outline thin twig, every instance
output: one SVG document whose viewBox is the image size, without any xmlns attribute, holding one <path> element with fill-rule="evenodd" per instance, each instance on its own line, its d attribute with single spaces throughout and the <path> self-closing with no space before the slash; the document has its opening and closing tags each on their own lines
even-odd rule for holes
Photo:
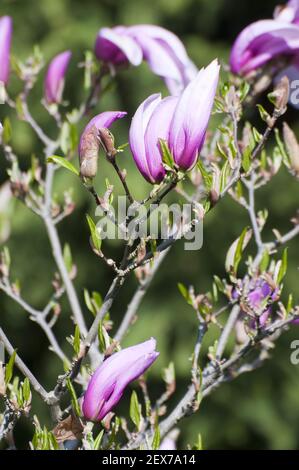
<svg viewBox="0 0 299 470">
<path fill-rule="evenodd" d="M 114 337 L 115 341 L 121 342 L 123 338 L 127 333 L 129 328 L 144 297 L 147 292 L 150 285 L 157 271 L 168 253 L 170 248 L 159 254 L 153 262 L 153 266 L 151 267 L 149 272 L 144 280 L 140 283 L 131 300 L 128 306 L 127 310 L 117 331 Z"/>
<path fill-rule="evenodd" d="M 15 359 L 15 364 L 25 377 L 27 377 L 31 384 L 33 388 L 41 397 L 47 404 L 48 400 L 48 394 L 47 392 L 23 361 L 17 353 Z M 0 328 L 0 338 L 6 350 L 10 356 L 14 353 L 15 349 L 12 345 L 7 337 L 4 332 L 2 328 Z"/>
<path fill-rule="evenodd" d="M 230 334 L 233 329 L 238 318 L 240 312 L 240 308 L 239 305 L 235 305 L 232 309 L 221 335 L 219 339 L 219 340 L 216 352 L 216 357 L 219 361 L 220 360 L 222 356 L 229 338 Z"/>
</svg>

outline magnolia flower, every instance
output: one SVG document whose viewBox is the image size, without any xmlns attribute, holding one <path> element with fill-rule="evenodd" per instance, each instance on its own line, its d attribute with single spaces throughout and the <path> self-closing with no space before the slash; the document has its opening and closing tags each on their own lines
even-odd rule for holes
<svg viewBox="0 0 299 470">
<path fill-rule="evenodd" d="M 129 135 L 130 147 L 137 167 L 146 180 L 153 184 L 161 182 L 165 174 L 160 146 L 160 139 L 166 141 L 172 153 L 174 161 L 178 168 L 185 171 L 189 170 L 194 166 L 203 145 L 216 91 L 219 75 L 219 66 L 216 59 L 206 69 L 202 68 L 185 89 L 180 97 L 169 97 L 162 99 L 160 94 L 155 94 L 146 99 L 138 108 L 132 120 Z"/>
<path fill-rule="evenodd" d="M 91 178 L 95 176 L 97 172 L 97 168 L 98 154 L 100 146 L 99 131 L 104 128 L 105 129 L 110 127 L 114 121 L 123 117 L 127 114 L 126 112 L 116 111 L 108 111 L 99 114 L 92 118 L 85 128 L 81 135 L 79 143 L 79 148 L 80 172 L 82 176 Z"/>
<path fill-rule="evenodd" d="M 96 39 L 95 48 L 95 53 L 98 59 L 116 66 L 130 63 L 135 66 L 140 65 L 143 59 L 147 62 L 151 70 L 157 75 L 163 78 L 171 94 L 178 95 L 185 87 L 196 75 L 197 69 L 188 56 L 184 46 L 177 36 L 162 27 L 151 25 L 136 25 L 129 27 L 119 26 L 112 28 L 106 28 L 100 29 Z"/>
<path fill-rule="evenodd" d="M 8 83 L 10 68 L 10 53 L 12 33 L 12 21 L 11 17 L 7 16 L 0 17 L 0 83 L 5 85 Z"/>
<path fill-rule="evenodd" d="M 64 51 L 53 58 L 48 67 L 45 79 L 44 88 L 46 102 L 49 104 L 55 103 L 57 104 L 61 103 L 64 86 L 64 80 L 68 65 L 72 55 L 70 51 Z"/>
<path fill-rule="evenodd" d="M 289 2 L 285 5 L 280 5 L 275 8 L 274 13 L 274 18 L 280 21 L 284 21 L 292 23 L 299 24 L 299 0 L 289 0 Z"/>
<path fill-rule="evenodd" d="M 291 0 L 286 6 L 275 10 L 274 19 L 264 20 L 258 21 L 249 25 L 240 33 L 235 42 L 231 51 L 230 62 L 232 72 L 245 75 L 261 67 L 273 59 L 279 57 L 283 57 L 289 61 L 298 61 L 299 55 L 299 0 Z"/>
<path fill-rule="evenodd" d="M 245 292 L 242 292 L 242 297 L 238 291 L 233 291 L 233 298 L 242 300 L 240 301 L 241 313 L 244 315 L 248 315 L 251 319 L 254 314 L 258 319 L 258 323 L 261 327 L 265 326 L 272 311 L 271 304 L 279 299 L 278 290 L 271 283 L 261 278 L 253 279 L 249 283 L 244 283 L 244 288 Z M 256 319 L 252 319 L 249 323 L 250 328 L 256 328 L 257 324 Z"/>
<path fill-rule="evenodd" d="M 158 357 L 159 353 L 155 351 L 156 346 L 156 342 L 152 337 L 151 339 L 139 344 L 122 350 L 114 354 L 104 361 L 97 369 L 91 378 L 84 396 L 82 407 L 83 413 L 86 419 L 96 421 L 100 421 L 111 411 L 121 398 L 127 385 L 136 379 L 144 373 Z"/>
</svg>

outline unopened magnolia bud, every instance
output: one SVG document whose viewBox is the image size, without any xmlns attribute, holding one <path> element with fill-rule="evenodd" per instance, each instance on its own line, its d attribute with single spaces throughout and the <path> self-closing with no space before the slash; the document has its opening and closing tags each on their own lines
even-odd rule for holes
<svg viewBox="0 0 299 470">
<path fill-rule="evenodd" d="M 290 93 L 289 80 L 287 76 L 285 76 L 281 78 L 281 79 L 275 87 L 273 92 L 270 97 L 275 107 L 275 109 L 278 113 L 280 115 L 284 114 L 286 111 Z"/>
<path fill-rule="evenodd" d="M 87 125 L 81 135 L 79 146 L 80 172 L 82 177 L 92 178 L 96 176 L 98 163 L 98 155 L 100 144 L 106 147 L 103 147 L 111 152 L 114 148 L 113 142 L 108 134 L 108 127 L 116 120 L 125 116 L 126 112 L 116 111 L 106 111 L 95 116 Z M 102 132 L 100 137 L 100 130 L 106 132 Z"/>
<path fill-rule="evenodd" d="M 79 155 L 80 159 L 80 172 L 81 176 L 88 178 L 92 178 L 96 176 L 98 164 L 99 141 L 98 136 L 98 132 L 97 127 L 93 126 L 85 132 L 82 136 L 80 144 L 80 151 Z"/>
<path fill-rule="evenodd" d="M 108 159 L 114 159 L 115 155 L 117 154 L 117 150 L 115 149 L 114 142 L 114 137 L 112 133 L 106 128 L 101 128 L 98 130 L 98 134 L 99 140 L 105 152 Z"/>
<path fill-rule="evenodd" d="M 296 176 L 299 176 L 299 144 L 294 133 L 291 128 L 290 128 L 286 122 L 284 122 L 283 125 L 283 135 L 284 141 L 290 161 L 291 169 L 295 172 Z"/>
</svg>

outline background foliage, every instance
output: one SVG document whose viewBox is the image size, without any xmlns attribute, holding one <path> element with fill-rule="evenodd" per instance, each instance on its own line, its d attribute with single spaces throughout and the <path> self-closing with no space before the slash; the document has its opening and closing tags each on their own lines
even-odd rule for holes
<svg viewBox="0 0 299 470">
<path fill-rule="evenodd" d="M 276 2 L 269 0 L 260 2 L 229 0 L 105 0 L 0 0 L 0 15 L 10 14 L 14 21 L 13 53 L 23 60 L 32 50 L 33 45 L 38 43 L 47 61 L 55 54 L 67 48 L 72 50 L 73 58 L 66 84 L 65 97 L 79 104 L 82 93 L 83 73 L 75 64 L 81 60 L 86 49 L 92 48 L 97 30 L 101 27 L 119 24 L 154 23 L 172 30 L 183 39 L 190 55 L 200 68 L 215 57 L 227 61 L 230 46 L 237 33 L 251 21 L 271 16 Z M 186 448 L 187 443 L 193 443 L 198 433 L 202 433 L 204 448 L 286 448 L 291 449 L 299 446 L 299 366 L 290 365 L 290 341 L 299 338 L 299 327 L 294 326 L 290 332 L 281 339 L 272 359 L 261 370 L 242 376 L 235 382 L 224 385 L 203 403 L 198 413 L 182 423 L 179 447 Z M 178 398 L 189 380 L 190 366 L 189 360 L 196 336 L 196 319 L 178 292 L 177 282 L 194 283 L 197 290 L 203 292 L 210 287 L 213 273 L 224 276 L 224 261 L 226 250 L 247 223 L 247 214 L 232 201 L 224 200 L 208 217 L 204 227 L 204 247 L 198 252 L 184 252 L 182 243 L 175 246 L 160 271 L 139 311 L 139 319 L 126 340 L 126 344 L 142 341 L 150 335 L 157 337 L 160 358 L 150 372 L 152 395 L 157 396 L 162 385 L 161 371 L 172 359 L 175 364 L 177 379 L 177 391 L 174 399 Z M 54 268 L 47 239 L 39 220 L 18 202 L 14 203 L 12 223 L 12 234 L 8 244 L 13 258 L 14 277 L 20 281 L 25 298 L 38 308 L 43 306 L 50 293 L 50 284 Z M 73 215 L 60 225 L 61 239 L 70 242 L 78 273 L 75 283 L 83 298 L 83 287 L 97 290 L 104 294 L 111 281 L 111 273 L 92 253 L 88 244 L 88 231 L 85 221 L 85 213 L 93 211 L 93 202 L 67 171 L 60 171 L 56 188 L 58 195 L 72 185 L 77 208 Z M 43 332 L 15 305 L 0 292 L 0 307 L 1 323 L 25 360 L 46 386 L 51 387 L 56 376 L 60 371 L 60 364 L 49 350 Z M 127 110 L 130 118 L 138 104 L 150 93 L 162 90 L 166 94 L 161 81 L 151 73 L 145 64 L 138 68 L 125 71 L 118 77 L 115 89 L 102 100 L 97 112 L 109 109 Z M 268 207 L 271 221 L 282 232 L 290 227 L 284 223 L 296 212 L 299 190 L 298 183 L 283 170 L 265 189 L 260 190 L 258 208 Z M 14 122 L 13 140 L 16 153 L 21 156 L 24 167 L 28 165 L 31 153 L 40 147 L 28 125 Z M 292 291 L 298 304 L 298 239 L 290 244 L 289 269 L 285 284 L 285 293 Z M 129 182 L 139 197 L 146 193 L 146 184 L 133 166 L 128 150 L 119 162 L 129 170 Z M 51 133 L 52 122 L 39 103 L 43 81 L 39 81 L 32 94 L 32 111 L 38 121 Z M 124 312 L 135 284 L 133 277 L 130 287 L 126 286 L 113 310 L 113 319 L 117 322 Z M 56 329 L 58 338 L 63 338 L 64 331 L 73 332 L 66 302 Z M 33 431 L 25 420 L 17 426 L 16 439 L 20 446 Z M 113 128 L 119 144 L 125 143 L 129 119 Z M 111 171 L 101 159 L 97 187 L 103 188 L 104 179 Z M 48 424 L 40 401 L 36 396 L 33 407 Z M 5 161 L 0 154 L 0 184 L 6 179 Z M 296 127 L 297 111 L 290 110 L 287 115 L 292 125 Z M 108 242 L 111 253 L 117 254 L 117 242 Z M 11 85 L 12 92 L 18 85 L 14 81 Z M 126 407 L 129 403 L 122 402 L 121 407 Z M 117 183 L 111 173 L 111 182 Z M 0 107 L 0 120 L 4 111 Z M 269 236 L 272 225 L 268 225 Z"/>
</svg>

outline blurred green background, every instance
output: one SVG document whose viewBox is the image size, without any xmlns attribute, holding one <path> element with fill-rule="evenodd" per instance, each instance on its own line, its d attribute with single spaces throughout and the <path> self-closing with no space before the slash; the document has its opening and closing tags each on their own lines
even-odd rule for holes
<svg viewBox="0 0 299 470">
<path fill-rule="evenodd" d="M 14 20 L 13 53 L 23 60 L 31 53 L 34 44 L 39 44 L 47 61 L 55 54 L 67 48 L 72 50 L 73 57 L 66 84 L 65 97 L 78 106 L 82 97 L 83 72 L 75 65 L 82 59 L 85 50 L 92 49 L 96 33 L 100 27 L 120 24 L 153 23 L 170 29 L 182 38 L 192 59 L 200 68 L 216 57 L 223 61 L 227 60 L 232 42 L 238 32 L 249 23 L 258 19 L 270 17 L 277 2 L 269 0 L 260 2 L 229 0 L 80 0 L 54 0 L 48 1 L 0 0 L 0 15 L 9 14 Z M 290 344 L 293 339 L 299 339 L 298 325 L 281 338 L 271 360 L 261 369 L 223 386 L 204 401 L 196 415 L 182 422 L 179 447 L 184 448 L 195 441 L 197 434 L 201 433 L 205 449 L 280 448 L 293 449 L 299 447 L 299 366 L 290 365 Z M 156 336 L 161 356 L 149 373 L 150 391 L 154 398 L 162 391 L 161 369 L 174 360 L 177 376 L 177 389 L 174 400 L 180 397 L 188 383 L 190 374 L 190 357 L 196 337 L 196 319 L 192 310 L 187 307 L 177 288 L 177 283 L 193 284 L 200 293 L 210 288 L 213 273 L 224 276 L 224 260 L 227 249 L 248 222 L 246 213 L 231 200 L 224 200 L 208 217 L 204 226 L 204 247 L 198 252 L 184 252 L 182 243 L 178 243 L 168 256 L 138 312 L 140 318 L 125 340 L 126 345 L 144 340 L 150 336 Z M 51 281 L 55 270 L 44 228 L 39 220 L 16 201 L 13 209 L 12 232 L 8 245 L 13 258 L 13 277 L 20 280 L 24 297 L 37 308 L 42 308 L 51 294 Z M 75 283 L 82 301 L 83 287 L 105 293 L 111 280 L 111 273 L 92 253 L 89 247 L 85 213 L 93 214 L 94 203 L 73 177 L 63 170 L 58 175 L 55 189 L 60 198 L 66 188 L 72 186 L 77 207 L 74 213 L 58 227 L 62 241 L 70 243 L 78 272 Z M 28 317 L 24 312 L 0 292 L 0 322 L 23 358 L 47 388 L 53 387 L 56 375 L 61 372 L 61 364 L 48 349 L 44 334 Z M 117 78 L 115 89 L 103 99 L 95 112 L 111 109 L 127 110 L 130 118 L 138 104 L 152 92 L 166 91 L 162 82 L 144 65 L 121 73 Z M 271 228 L 275 226 L 282 231 L 289 230 L 290 220 L 298 206 L 298 183 L 283 170 L 267 187 L 259 191 L 258 209 L 269 207 L 270 217 L 265 236 L 271 237 Z M 25 169 L 33 152 L 42 158 L 42 149 L 28 125 L 13 119 L 13 145 Z M 298 303 L 298 239 L 289 244 L 290 263 L 285 285 L 285 293 L 292 291 Z M 53 122 L 39 103 L 42 91 L 42 78 L 37 84 L 31 96 L 32 112 L 44 128 L 55 138 Z M 127 150 L 121 157 L 120 164 L 129 170 L 129 181 L 137 197 L 145 195 L 149 188 L 134 167 Z M 133 276 L 120 294 L 118 301 L 113 308 L 112 318 L 118 324 L 137 283 Z M 68 305 L 63 301 L 61 317 L 54 330 L 66 350 L 71 351 L 63 337 L 73 332 Z M 22 420 L 17 427 L 17 443 L 22 447 L 34 430 L 28 421 Z M 101 160 L 97 186 L 100 192 L 104 189 L 104 179 L 108 175 L 112 183 L 117 183 L 107 164 Z M 114 127 L 118 144 L 126 142 L 129 118 Z M 43 424 L 49 424 L 49 418 L 38 397 L 34 398 L 33 410 L 39 414 Z M 106 242 L 106 250 L 114 256 L 120 255 L 119 243 Z M 0 184 L 6 179 L 6 163 L 1 153 Z M 297 112 L 290 110 L 287 117 L 293 125 L 297 125 Z M 7 114 L 7 108 L 0 107 L 0 120 Z M 18 85 L 12 80 L 11 86 L 12 94 Z M 86 312 L 87 322 L 92 323 L 91 315 Z M 120 411 L 127 412 L 123 401 Z"/>
</svg>

